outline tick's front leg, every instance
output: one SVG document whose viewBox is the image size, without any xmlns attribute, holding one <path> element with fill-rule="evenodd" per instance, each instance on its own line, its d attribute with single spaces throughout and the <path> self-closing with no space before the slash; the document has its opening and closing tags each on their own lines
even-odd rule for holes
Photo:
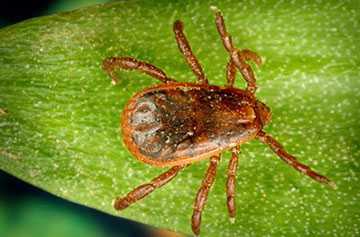
<svg viewBox="0 0 360 237">
<path fill-rule="evenodd" d="M 227 68 L 228 86 L 232 87 L 234 82 L 235 76 L 235 72 L 234 68 L 236 67 L 240 72 L 247 83 L 247 90 L 251 92 L 251 93 L 255 93 L 256 89 L 256 79 L 252 69 L 250 65 L 246 61 L 250 60 L 254 61 L 257 65 L 261 65 L 261 58 L 254 52 L 247 49 L 241 50 L 234 47 L 230 34 L 227 32 L 222 14 L 216 7 L 212 7 L 212 9 L 215 13 L 216 18 L 215 22 L 224 46 L 230 55 L 230 59 Z"/>
<path fill-rule="evenodd" d="M 183 23 L 179 20 L 177 20 L 174 24 L 173 28 L 175 35 L 175 36 L 179 49 L 183 55 L 185 57 L 186 61 L 191 68 L 193 72 L 196 76 L 201 84 L 208 84 L 208 81 L 199 62 L 193 53 L 190 46 L 188 41 L 183 31 Z"/>
<path fill-rule="evenodd" d="M 281 144 L 274 139 L 274 138 L 262 131 L 260 131 L 257 136 L 258 139 L 265 144 L 266 144 L 285 162 L 300 172 L 321 183 L 326 184 L 333 188 L 336 188 L 336 184 L 332 181 L 326 177 L 314 171 L 309 167 L 299 162 L 296 158 L 285 151 Z"/>
<path fill-rule="evenodd" d="M 111 78 L 112 82 L 112 84 L 116 84 L 117 83 L 117 79 L 115 74 L 115 70 L 119 68 L 119 69 L 130 70 L 137 70 L 153 77 L 165 83 L 173 82 L 174 80 L 170 78 L 160 69 L 153 65 L 136 59 L 131 57 L 109 57 L 104 60 L 102 64 L 102 68 L 106 71 Z"/>
</svg>

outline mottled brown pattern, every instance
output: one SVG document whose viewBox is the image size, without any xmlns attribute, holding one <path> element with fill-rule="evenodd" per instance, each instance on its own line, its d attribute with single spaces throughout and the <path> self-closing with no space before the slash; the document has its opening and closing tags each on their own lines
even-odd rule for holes
<svg viewBox="0 0 360 237">
<path fill-rule="evenodd" d="M 203 72 L 201 65 L 194 55 L 183 31 L 183 22 L 175 21 L 173 28 L 178 46 L 186 61 L 197 78 L 199 84 L 191 83 L 179 83 L 167 76 L 162 70 L 151 64 L 129 57 L 110 57 L 103 61 L 103 68 L 112 79 L 113 84 L 116 84 L 115 69 L 138 70 L 164 83 L 148 88 L 132 97 L 124 109 L 121 122 L 124 143 L 132 154 L 140 161 L 159 167 L 171 166 L 171 168 L 149 182 L 139 186 L 123 197 L 117 198 L 114 203 L 114 209 L 121 210 L 152 193 L 153 191 L 169 182 L 184 168 L 194 162 L 204 159 L 209 159 L 210 163 L 195 199 L 191 221 L 192 230 L 196 236 L 200 235 L 201 217 L 211 187 L 215 180 L 217 168 L 221 152 L 225 150 L 232 150 L 232 155 L 228 167 L 228 176 L 226 184 L 227 204 L 230 220 L 233 221 L 236 214 L 235 196 L 236 178 L 236 170 L 238 162 L 238 155 L 241 144 L 256 138 L 268 146 L 285 162 L 300 172 L 319 182 L 335 188 L 335 183 L 326 177 L 317 173 L 286 152 L 279 142 L 262 130 L 264 126 L 271 121 L 271 110 L 263 103 L 256 99 L 255 92 L 257 87 L 254 73 L 247 61 L 251 60 L 260 66 L 261 58 L 254 52 L 247 49 L 240 50 L 234 47 L 231 37 L 227 31 L 221 12 L 213 6 L 216 18 L 215 22 L 224 46 L 230 57 L 226 70 L 227 86 L 221 87 L 208 85 L 208 81 Z M 234 88 L 235 77 L 238 70 L 248 85 L 245 90 Z"/>
<path fill-rule="evenodd" d="M 187 84 L 186 87 L 182 86 L 163 88 L 157 88 L 139 96 L 133 98 L 130 112 L 122 115 L 128 119 L 128 124 L 131 130 L 132 141 L 143 155 L 158 162 L 178 159 L 184 157 L 195 157 L 216 150 L 223 150 L 235 145 L 255 135 L 261 126 L 256 117 L 254 109 L 256 101 L 254 97 L 242 90 L 237 89 L 213 87 L 200 87 L 196 85 Z"/>
</svg>

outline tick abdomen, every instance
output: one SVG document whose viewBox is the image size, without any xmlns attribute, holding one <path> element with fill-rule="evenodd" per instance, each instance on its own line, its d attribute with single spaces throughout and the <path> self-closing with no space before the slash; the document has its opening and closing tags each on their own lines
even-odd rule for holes
<svg viewBox="0 0 360 237">
<path fill-rule="evenodd" d="M 179 84 L 163 85 L 150 88 L 134 96 L 125 109 L 123 114 L 122 123 L 124 140 L 131 152 L 147 163 L 165 166 L 190 162 L 195 159 L 204 158 L 244 142 L 253 138 L 260 129 L 260 125 L 254 110 L 256 100 L 249 94 L 242 90 L 230 88 L 224 88 L 187 83 L 177 83 Z"/>
</svg>

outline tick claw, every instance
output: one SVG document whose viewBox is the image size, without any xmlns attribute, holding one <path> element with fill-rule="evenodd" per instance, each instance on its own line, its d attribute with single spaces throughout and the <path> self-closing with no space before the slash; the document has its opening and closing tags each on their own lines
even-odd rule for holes
<svg viewBox="0 0 360 237">
<path fill-rule="evenodd" d="M 117 83 L 117 81 L 113 79 L 111 82 L 112 85 L 116 85 Z"/>
<path fill-rule="evenodd" d="M 337 189 L 337 186 L 335 182 L 331 181 L 327 184 L 332 188 L 335 189 Z"/>
<path fill-rule="evenodd" d="M 116 202 L 116 199 L 113 199 L 111 205 L 112 206 L 114 207 Z"/>
<path fill-rule="evenodd" d="M 215 14 L 221 11 L 217 8 L 217 7 L 212 5 L 211 7 L 210 5 L 210 8 Z"/>
<path fill-rule="evenodd" d="M 8 112 L 4 109 L 1 109 L 0 107 L 0 116 L 8 114 L 6 113 Z"/>
</svg>

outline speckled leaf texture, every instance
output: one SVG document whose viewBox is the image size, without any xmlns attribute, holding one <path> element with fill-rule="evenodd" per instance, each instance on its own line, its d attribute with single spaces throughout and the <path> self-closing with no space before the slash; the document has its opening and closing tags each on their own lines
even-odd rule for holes
<svg viewBox="0 0 360 237">
<path fill-rule="evenodd" d="M 114 87 L 101 68 L 102 59 L 109 56 L 130 56 L 150 62 L 165 70 L 170 76 L 184 82 L 194 82 L 195 78 L 178 51 L 171 26 L 176 19 L 184 20 L 186 34 L 211 83 L 217 85 L 225 85 L 225 68 L 228 58 L 215 27 L 211 5 L 215 5 L 223 11 L 226 23 L 237 47 L 253 49 L 264 58 L 264 65 L 255 69 L 259 88 L 257 96 L 273 110 L 273 121 L 265 130 L 281 141 L 288 151 L 313 168 L 336 182 L 338 189 L 332 190 L 298 173 L 274 155 L 270 149 L 256 140 L 242 146 L 237 175 L 236 205 L 238 212 L 235 224 L 231 224 L 227 215 L 225 189 L 226 173 L 229 153 L 224 154 L 219 167 L 216 182 L 210 193 L 203 215 L 201 234 L 207 236 L 360 236 L 360 74 L 359 65 L 360 13 L 357 1 L 293 1 L 200 1 L 123 1 L 30 20 L 0 30 L 0 168 L 25 181 L 65 199 L 151 225 L 187 234 L 191 233 L 190 220 L 194 198 L 208 164 L 207 160 L 196 163 L 179 174 L 175 180 L 129 208 L 121 212 L 115 212 L 111 204 L 116 196 L 125 194 L 134 187 L 148 181 L 165 170 L 141 163 L 128 152 L 119 133 L 119 116 L 126 103 L 135 93 L 160 82 L 137 72 L 118 72 L 122 80 Z M 244 82 L 238 74 L 236 85 L 243 88 Z"/>
</svg>

